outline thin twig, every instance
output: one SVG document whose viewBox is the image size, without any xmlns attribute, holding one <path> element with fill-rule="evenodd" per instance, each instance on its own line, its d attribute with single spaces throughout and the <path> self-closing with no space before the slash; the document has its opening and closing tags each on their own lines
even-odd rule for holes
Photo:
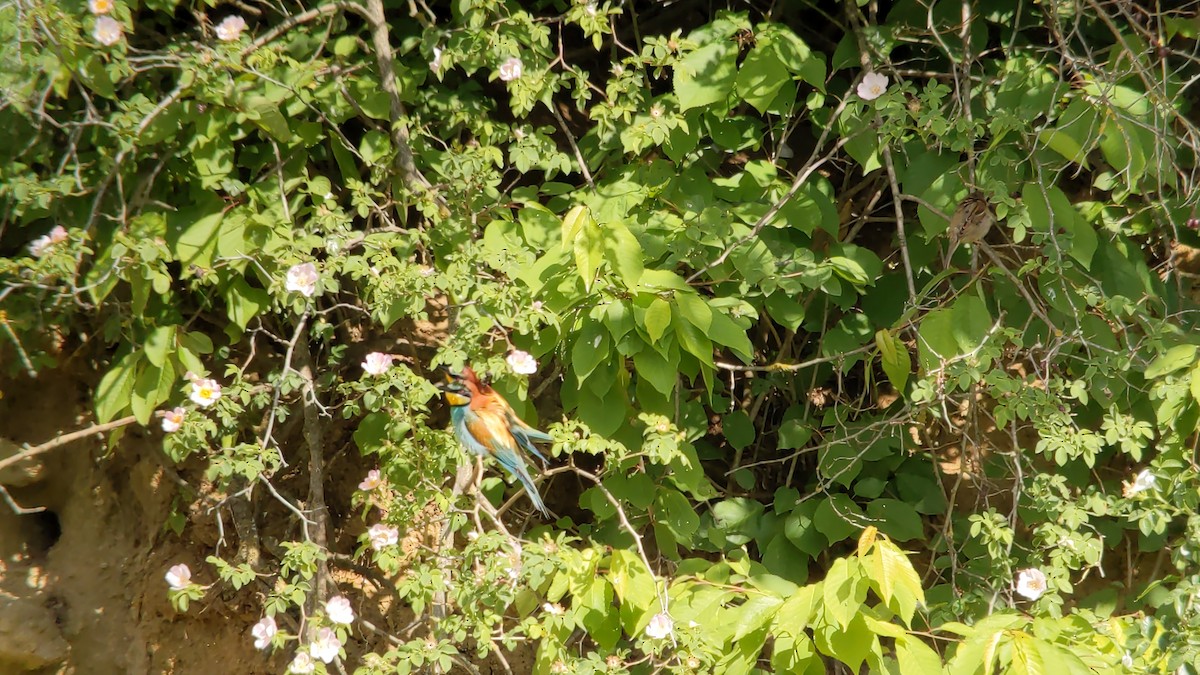
<svg viewBox="0 0 1200 675">
<path fill-rule="evenodd" d="M 10 457 L 0 460 L 0 471 L 22 461 L 45 453 L 58 447 L 95 434 L 100 434 L 110 430 L 126 426 L 137 422 L 137 418 L 131 415 L 108 423 L 97 425 L 61 436 L 36 446 L 28 447 Z"/>
</svg>

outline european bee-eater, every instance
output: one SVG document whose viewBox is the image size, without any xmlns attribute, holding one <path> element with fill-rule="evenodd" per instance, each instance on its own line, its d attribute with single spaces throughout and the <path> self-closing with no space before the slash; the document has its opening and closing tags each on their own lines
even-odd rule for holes
<svg viewBox="0 0 1200 675">
<path fill-rule="evenodd" d="M 444 392 L 451 409 L 452 422 L 456 437 L 467 450 L 476 456 L 491 456 L 521 482 L 535 507 L 546 516 L 550 516 L 526 467 L 522 452 L 531 453 L 543 461 L 547 461 L 534 445 L 534 441 L 551 441 L 550 436 L 533 428 L 520 419 L 503 397 L 481 381 L 471 367 L 465 367 L 461 374 L 451 375 L 449 381 L 438 385 Z"/>
</svg>

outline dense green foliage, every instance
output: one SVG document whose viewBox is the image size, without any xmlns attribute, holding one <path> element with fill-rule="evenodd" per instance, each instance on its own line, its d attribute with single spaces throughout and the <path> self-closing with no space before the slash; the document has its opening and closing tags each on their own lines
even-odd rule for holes
<svg viewBox="0 0 1200 675">
<path fill-rule="evenodd" d="M 1152 14 L 1124 3 L 781 3 L 770 7 L 697 3 L 333 2 L 283 16 L 277 7 L 115 1 L 121 36 L 80 1 L 12 0 L 0 5 L 0 322 L 7 375 L 36 374 L 80 353 L 96 365 L 96 421 L 160 425 L 155 412 L 181 407 L 180 428 L 163 436 L 166 455 L 204 471 L 236 501 L 257 489 L 288 505 L 291 541 L 260 555 L 254 541 L 211 563 L 225 586 L 267 579 L 266 615 L 294 617 L 271 647 L 303 653 L 331 626 L 360 674 L 453 668 L 533 642 L 538 672 L 1106 672 L 1200 671 L 1200 482 L 1196 462 L 1200 362 L 1190 270 L 1198 130 L 1189 116 L 1198 61 L 1196 11 Z M 508 486 L 489 465 L 478 494 L 455 475 L 469 460 L 445 428 L 434 368 L 474 364 L 520 412 L 556 437 L 541 490 L 558 521 L 516 520 L 525 498 L 498 512 Z M 387 579 L 423 624 L 387 642 L 332 617 L 331 553 L 349 553 Z M 949 215 L 972 188 L 988 195 L 1001 221 L 981 246 L 962 246 L 944 262 Z M 383 477 L 350 495 L 322 491 L 323 460 L 350 442 Z M 326 497 L 360 506 L 360 548 L 331 551 Z M 402 354 L 383 375 L 365 374 L 358 363 L 371 351 Z M 181 581 L 171 593 L 181 608 L 204 601 L 204 588 Z M 524 350 L 540 362 L 529 380 L 508 365 Z M 221 20 L 240 11 L 251 26 L 238 36 Z M 297 506 L 274 487 L 309 495 Z"/>
</svg>

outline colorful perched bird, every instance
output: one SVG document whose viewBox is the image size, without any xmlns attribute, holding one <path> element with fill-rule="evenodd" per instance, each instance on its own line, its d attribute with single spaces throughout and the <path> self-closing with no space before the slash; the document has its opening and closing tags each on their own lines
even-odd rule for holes
<svg viewBox="0 0 1200 675">
<path fill-rule="evenodd" d="M 536 455 L 543 463 L 547 461 L 534 445 L 534 441 L 551 441 L 552 437 L 531 427 L 519 418 L 509 404 L 489 386 L 481 382 L 475 372 L 466 366 L 461 374 L 452 374 L 447 382 L 438 385 L 444 392 L 450 406 L 454 431 L 461 444 L 472 454 L 492 457 L 521 482 L 535 507 L 545 515 L 549 514 L 527 470 L 522 451 Z"/>
</svg>

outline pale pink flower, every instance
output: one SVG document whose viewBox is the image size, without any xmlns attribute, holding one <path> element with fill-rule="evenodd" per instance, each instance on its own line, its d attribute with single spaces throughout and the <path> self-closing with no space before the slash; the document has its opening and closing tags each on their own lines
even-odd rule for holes
<svg viewBox="0 0 1200 675">
<path fill-rule="evenodd" d="M 298 292 L 307 297 L 311 297 L 315 292 L 319 276 L 314 263 L 304 263 L 291 266 L 286 275 L 285 287 L 289 292 L 293 291 Z"/>
<path fill-rule="evenodd" d="M 118 21 L 107 15 L 103 15 L 96 18 L 92 34 L 96 41 L 105 46 L 111 46 L 120 41 L 123 35 L 123 27 Z"/>
<path fill-rule="evenodd" d="M 231 15 L 224 18 L 215 28 L 215 32 L 218 39 L 222 41 L 234 41 L 238 39 L 247 26 L 245 21 L 240 15 Z"/>
<path fill-rule="evenodd" d="M 520 58 L 514 57 L 510 57 L 499 66 L 499 79 L 506 82 L 510 82 L 519 79 L 523 73 L 523 63 Z"/>
<path fill-rule="evenodd" d="M 565 612 L 564 608 L 558 603 L 544 603 L 542 607 L 544 611 L 553 616 L 562 616 Z"/>
<path fill-rule="evenodd" d="M 381 473 L 378 469 L 371 469 L 358 487 L 359 489 L 365 491 L 373 491 L 383 484 Z"/>
<path fill-rule="evenodd" d="M 526 375 L 536 373 L 538 366 L 537 361 L 527 352 L 520 350 L 512 350 L 506 357 L 506 361 L 512 371 L 517 374 L 522 374 Z"/>
<path fill-rule="evenodd" d="M 289 667 L 287 672 L 297 675 L 309 675 L 315 671 L 315 663 L 311 655 L 306 652 L 298 652 Z"/>
<path fill-rule="evenodd" d="M 112 0 L 89 0 L 88 5 L 90 12 L 95 15 L 102 15 L 107 14 L 112 10 L 114 5 Z"/>
<path fill-rule="evenodd" d="M 1042 596 L 1047 590 L 1047 579 L 1044 573 L 1035 567 L 1019 571 L 1016 581 L 1015 589 L 1016 593 L 1030 600 L 1036 600 Z"/>
<path fill-rule="evenodd" d="M 251 633 L 254 638 L 254 644 L 255 648 L 261 650 L 267 648 L 270 644 L 277 631 L 276 623 L 273 617 L 267 616 L 263 618 L 252 627 Z"/>
<path fill-rule="evenodd" d="M 309 653 L 315 658 L 320 660 L 325 663 L 330 663 L 338 656 L 341 648 L 341 644 L 335 631 L 330 628 L 320 628 L 317 633 L 317 639 L 309 645 Z"/>
<path fill-rule="evenodd" d="M 336 624 L 350 625 L 354 620 L 355 615 L 348 599 L 343 596 L 336 596 L 326 601 L 325 606 L 326 614 L 330 621 Z"/>
<path fill-rule="evenodd" d="M 885 93 L 889 83 L 888 77 L 882 74 L 873 72 L 867 72 L 857 87 L 857 93 L 859 97 L 866 101 L 870 101 L 875 99 Z"/>
<path fill-rule="evenodd" d="M 386 547 L 394 545 L 398 543 L 398 528 L 388 526 L 381 524 L 377 524 L 368 529 L 368 537 L 372 547 L 376 550 L 381 550 Z"/>
<path fill-rule="evenodd" d="M 673 621 L 669 615 L 665 613 L 658 613 L 651 618 L 645 629 L 646 636 L 652 639 L 661 639 L 671 635 L 674 627 Z"/>
<path fill-rule="evenodd" d="M 367 355 L 361 365 L 364 371 L 369 375 L 374 376 L 378 376 L 382 375 L 390 368 L 395 357 L 391 354 L 376 352 L 372 352 Z"/>
<path fill-rule="evenodd" d="M 179 430 L 186 414 L 186 410 L 181 407 L 177 407 L 172 410 L 159 413 L 162 417 L 162 430 L 167 433 L 172 433 Z"/>
<path fill-rule="evenodd" d="M 166 574 L 165 578 L 169 586 L 173 590 L 181 590 L 187 587 L 191 584 L 191 572 L 187 565 L 181 563 L 170 567 Z"/>
<path fill-rule="evenodd" d="M 220 384 L 212 379 L 196 378 L 192 380 L 192 391 L 189 397 L 193 402 L 202 407 L 208 407 L 217 401 L 221 396 L 222 388 Z"/>
<path fill-rule="evenodd" d="M 51 231 L 48 236 L 51 244 L 56 244 L 64 242 L 68 239 L 68 231 L 61 225 L 56 225 Z"/>
</svg>

